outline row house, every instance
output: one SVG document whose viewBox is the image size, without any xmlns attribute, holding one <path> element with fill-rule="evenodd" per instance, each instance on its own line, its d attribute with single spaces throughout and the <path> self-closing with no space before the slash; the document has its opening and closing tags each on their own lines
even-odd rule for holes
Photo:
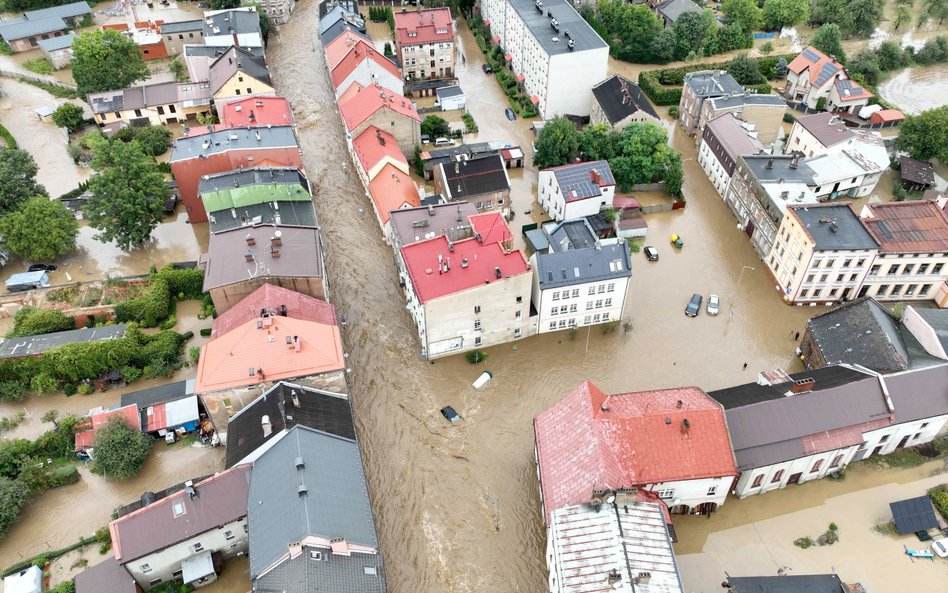
<svg viewBox="0 0 948 593">
<path fill-rule="evenodd" d="M 330 77 L 336 90 L 337 100 L 347 88 L 356 82 L 365 87 L 376 83 L 385 89 L 400 95 L 404 86 L 397 67 L 392 61 L 373 48 L 363 43 L 356 43 L 330 70 Z"/>
<path fill-rule="evenodd" d="M 616 74 L 592 87 L 593 99 L 592 108 L 590 116 L 590 124 L 606 124 L 615 130 L 620 131 L 632 123 L 651 123 L 661 126 L 659 117 L 648 99 L 637 84 L 618 74 Z"/>
<path fill-rule="evenodd" d="M 67 35 L 69 30 L 79 27 L 84 21 L 92 19 L 92 10 L 87 2 L 81 1 L 57 6 L 24 12 L 22 18 L 6 19 L 0 27 L 0 36 L 10 47 L 16 53 L 29 51 L 38 47 L 41 41 L 48 40 Z"/>
<path fill-rule="evenodd" d="M 421 205 L 419 189 L 408 172 L 403 171 L 401 167 L 387 162 L 367 185 L 367 193 L 384 237 L 388 235 L 389 222 L 391 213 L 400 209 L 417 207 Z"/>
<path fill-rule="evenodd" d="M 845 125 L 844 121 L 837 115 L 830 113 L 820 113 L 799 117 L 795 120 L 784 146 L 784 154 L 798 154 L 805 158 L 817 157 L 834 151 L 845 146 L 847 142 L 856 137 L 855 131 Z"/>
<path fill-rule="evenodd" d="M 159 125 L 196 120 L 198 114 L 210 114 L 213 95 L 209 82 L 184 83 L 167 82 L 133 87 L 124 89 L 91 93 L 87 97 L 95 122 L 101 127 Z"/>
<path fill-rule="evenodd" d="M 948 421 L 948 394 L 943 387 L 948 381 L 948 365 L 941 365 L 884 376 L 860 368 L 840 365 L 789 375 L 781 370 L 762 372 L 757 382 L 711 392 L 711 396 L 724 406 L 739 474 L 734 493 L 741 498 L 817 479 L 840 472 L 849 463 L 878 455 L 885 455 L 907 446 L 915 446 L 929 442 L 941 432 Z"/>
<path fill-rule="evenodd" d="M 301 151 L 298 145 L 294 127 L 290 125 L 260 127 L 232 128 L 218 130 L 204 134 L 187 135 L 180 137 L 174 141 L 169 162 L 190 222 L 206 222 L 208 218 L 199 194 L 200 180 L 207 175 L 260 166 L 276 166 L 302 168 Z"/>
<path fill-rule="evenodd" d="M 588 116 L 592 109 L 592 88 L 607 77 L 608 45 L 586 22 L 566 0 L 536 0 L 532 3 L 524 0 L 486 0 L 480 4 L 485 25 L 489 26 L 494 42 L 504 49 L 507 64 L 544 119 L 567 115 Z"/>
<path fill-rule="evenodd" d="M 704 104 L 708 99 L 732 96 L 744 93 L 744 89 L 730 74 L 723 70 L 708 70 L 688 73 L 684 78 L 679 108 L 678 123 L 690 136 L 699 134 L 699 125 Z"/>
<path fill-rule="evenodd" d="M 370 38 L 366 34 L 347 29 L 331 41 L 324 43 L 324 55 L 327 67 L 330 72 L 355 48 L 360 48 L 365 51 L 371 50 L 375 49 Z"/>
<path fill-rule="evenodd" d="M 350 32 L 360 34 L 368 39 L 365 22 L 358 11 L 355 1 L 334 3 L 334 5 L 320 19 L 318 25 L 318 35 L 324 47 L 328 47 L 330 43 L 345 33 Z M 321 9 L 328 4 L 323 2 L 319 5 Z"/>
<path fill-rule="evenodd" d="M 532 273 L 522 251 L 512 249 L 513 237 L 500 213 L 486 213 L 470 216 L 468 220 L 473 232 L 473 237 L 453 241 L 443 234 L 401 247 L 401 257 L 406 270 L 400 279 L 404 284 L 408 308 L 417 327 L 423 355 L 429 360 L 508 342 L 528 335 Z"/>
<path fill-rule="evenodd" d="M 215 233 L 259 225 L 285 225 L 299 227 L 315 227 L 317 222 L 308 180 L 301 171 L 292 167 L 254 167 L 207 175 L 200 180 L 199 195 L 208 217 L 211 233 Z"/>
<path fill-rule="evenodd" d="M 142 59 L 146 61 L 169 58 L 169 54 L 164 43 L 164 38 L 161 32 L 162 20 L 155 21 L 144 21 L 129 23 L 122 23 L 106 24 L 101 26 L 102 30 L 115 30 L 134 42 L 138 46 Z"/>
<path fill-rule="evenodd" d="M 401 64 L 404 81 L 450 78 L 454 76 L 455 50 L 454 29 L 450 9 L 446 7 L 439 8 L 422 8 L 416 11 L 408 11 L 404 9 L 394 14 L 395 50 Z"/>
<path fill-rule="evenodd" d="M 813 182 L 813 190 L 818 199 L 822 201 L 834 200 L 840 198 L 858 198 L 867 196 L 874 191 L 882 175 L 889 167 L 889 158 L 881 136 L 876 132 L 858 131 L 854 137 L 838 150 L 807 160 L 808 165 L 814 173 Z"/>
<path fill-rule="evenodd" d="M 673 514 L 710 513 L 723 504 L 737 472 L 728 437 L 723 407 L 697 387 L 688 387 L 607 395 L 587 380 L 555 405 L 534 419 L 537 466 L 544 520 L 549 527 L 555 510 L 574 505 L 593 503 L 604 491 L 646 490 L 657 494 Z"/>
<path fill-rule="evenodd" d="M 753 125 L 739 119 L 729 112 L 710 120 L 705 126 L 698 147 L 698 161 L 704 171 L 722 199 L 726 196 L 739 157 L 745 155 L 764 154 L 764 147 L 756 136 Z"/>
<path fill-rule="evenodd" d="M 448 202 L 466 201 L 474 205 L 479 212 L 495 211 L 510 212 L 510 183 L 503 157 L 498 153 L 467 159 L 462 159 L 440 163 L 434 169 L 434 185 L 435 193 L 439 194 Z"/>
<path fill-rule="evenodd" d="M 228 102 L 246 97 L 274 97 L 275 93 L 267 66 L 263 57 L 258 57 L 240 47 L 232 46 L 210 64 L 207 77 L 214 100 L 215 109 L 221 110 Z"/>
<path fill-rule="evenodd" d="M 780 227 L 783 223 L 789 206 L 804 206 L 817 203 L 817 198 L 811 189 L 814 173 L 806 162 L 795 156 L 763 155 L 743 155 L 737 157 L 737 165 L 731 177 L 725 200 L 739 222 L 738 226 L 750 237 L 752 246 L 763 260 L 769 256 Z"/>
<path fill-rule="evenodd" d="M 350 148 L 357 171 L 365 186 L 375 179 L 382 169 L 389 165 L 407 175 L 410 171 L 407 159 L 399 147 L 395 138 L 388 132 L 374 126 L 370 126 L 352 140 Z"/>
<path fill-rule="evenodd" d="M 698 130 L 703 131 L 708 122 L 725 114 L 731 114 L 738 119 L 754 126 L 759 141 L 764 145 L 772 146 L 781 134 L 783 127 L 783 119 L 787 106 L 784 100 L 773 94 L 758 94 L 745 91 L 736 95 L 709 98 L 702 103 L 698 124 Z"/>
<path fill-rule="evenodd" d="M 388 242 L 390 243 L 395 253 L 396 266 L 400 275 L 408 275 L 401 251 L 402 247 L 440 236 L 444 236 L 453 243 L 474 237 L 474 231 L 469 218 L 478 214 L 476 208 L 468 202 L 449 203 L 441 202 L 413 208 L 407 208 L 391 212 Z"/>
<path fill-rule="evenodd" d="M 572 220 L 597 214 L 601 211 L 612 207 L 615 193 L 616 181 L 606 160 L 570 164 L 539 171 L 537 186 L 539 204 L 554 221 Z"/>
<path fill-rule="evenodd" d="M 174 56 L 181 55 L 184 51 L 184 46 L 190 44 L 203 44 L 203 20 L 193 20 L 173 22 L 163 22 L 159 27 L 159 31 L 163 38 L 164 45 L 169 56 Z"/>
<path fill-rule="evenodd" d="M 413 103 L 400 94 L 385 88 L 376 82 L 363 87 L 357 82 L 353 82 L 339 99 L 339 109 L 350 140 L 356 137 L 371 126 L 390 133 L 395 139 L 403 154 L 412 154 L 415 146 L 420 143 L 420 118 Z M 346 96 L 350 89 L 356 89 L 353 94 Z"/>
<path fill-rule="evenodd" d="M 537 314 L 537 333 L 543 333 L 606 323 L 618 323 L 623 317 L 631 276 L 631 257 L 625 242 L 600 240 L 584 218 L 555 224 L 549 222 L 544 228 L 546 235 L 546 248 L 537 250 L 530 258 L 531 267 L 535 270 L 531 300 L 533 307 Z"/>
<path fill-rule="evenodd" d="M 788 209 L 777 231 L 773 248 L 764 260 L 777 283 L 785 301 L 792 304 L 827 303 L 858 298 L 878 250 L 878 243 L 867 230 L 849 204 L 820 204 L 806 206 L 794 205 Z"/>
<path fill-rule="evenodd" d="M 203 45 L 210 47 L 223 47 L 238 46 L 257 55 L 263 55 L 265 45 L 260 25 L 260 20 L 255 6 L 250 6 L 231 9 L 204 11 L 202 33 Z"/>
</svg>

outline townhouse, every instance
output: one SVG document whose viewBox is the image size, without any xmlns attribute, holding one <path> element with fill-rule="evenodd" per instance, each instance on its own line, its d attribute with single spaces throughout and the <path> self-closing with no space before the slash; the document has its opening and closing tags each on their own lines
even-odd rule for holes
<svg viewBox="0 0 948 593">
<path fill-rule="evenodd" d="M 289 101 L 281 97 L 258 96 L 239 99 L 235 98 L 216 108 L 222 127 L 235 128 L 253 126 L 267 127 L 288 125 L 295 126 L 295 119 Z M 200 130 L 190 130 L 191 134 Z"/>
<path fill-rule="evenodd" d="M 531 255 L 529 261 L 534 271 L 531 302 L 536 313 L 537 333 L 543 333 L 606 323 L 618 323 L 623 317 L 631 276 L 631 257 L 624 241 L 601 241 L 585 219 L 545 224 L 546 244 Z"/>
<path fill-rule="evenodd" d="M 590 116 L 592 105 L 592 87 L 607 77 L 608 46 L 566 0 L 486 0 L 480 5 L 485 24 L 489 26 L 494 42 L 504 49 L 507 64 L 544 119 L 567 115 Z"/>
<path fill-rule="evenodd" d="M 463 159 L 441 163 L 434 168 L 434 190 L 448 202 L 463 201 L 472 203 L 479 212 L 498 210 L 504 212 L 509 212 L 510 198 L 510 182 L 503 159 L 499 154 L 491 154 L 468 159 Z"/>
<path fill-rule="evenodd" d="M 478 214 L 475 207 L 468 202 L 442 203 L 393 211 L 391 215 L 388 240 L 395 252 L 395 258 L 400 274 L 406 274 L 407 270 L 401 255 L 402 247 L 442 235 L 453 243 L 473 237 L 474 231 L 469 218 Z"/>
<path fill-rule="evenodd" d="M 706 100 L 702 104 L 699 117 L 698 129 L 703 131 L 708 122 L 726 113 L 730 113 L 738 119 L 753 125 L 757 133 L 757 139 L 766 146 L 772 146 L 780 135 L 783 128 L 783 118 L 787 108 L 785 101 L 776 95 L 768 94 L 759 94 L 746 92 L 740 94 L 720 97 L 712 97 Z"/>
<path fill-rule="evenodd" d="M 422 8 L 416 11 L 408 11 L 404 9 L 394 14 L 395 51 L 401 64 L 402 75 L 405 81 L 449 78 L 453 77 L 455 58 L 455 49 L 454 30 L 450 9 L 446 7 L 439 8 Z"/>
<path fill-rule="evenodd" d="M 544 520 L 548 527 L 556 510 L 573 505 L 591 503 L 608 491 L 646 490 L 657 494 L 673 514 L 710 513 L 723 504 L 737 471 L 729 440 L 723 407 L 696 386 L 608 395 L 586 380 L 562 400 L 534 419 L 537 466 Z"/>
<path fill-rule="evenodd" d="M 726 196 L 739 157 L 744 155 L 764 154 L 764 147 L 758 139 L 753 125 L 742 121 L 730 113 L 725 113 L 706 123 L 698 147 L 698 162 L 722 198 Z"/>
<path fill-rule="evenodd" d="M 87 2 L 81 1 L 52 7 L 24 12 L 22 18 L 6 19 L 0 27 L 0 36 L 10 47 L 14 53 L 29 51 L 40 46 L 41 41 L 48 40 L 67 35 L 68 30 L 79 26 L 87 20 L 91 23 L 92 11 Z"/>
<path fill-rule="evenodd" d="M 687 133 L 694 136 L 698 134 L 702 111 L 705 103 L 708 99 L 732 96 L 744 93 L 744 89 L 730 74 L 723 70 L 694 71 L 685 75 L 683 82 L 682 93 L 679 105 L 678 122 Z"/>
<path fill-rule="evenodd" d="M 301 171 L 292 167 L 253 167 L 204 176 L 199 183 L 199 195 L 208 217 L 211 234 L 238 228 L 260 225 L 284 225 L 298 227 L 315 227 L 317 223 L 308 181 Z"/>
<path fill-rule="evenodd" d="M 405 265 L 405 272 L 400 278 L 404 285 L 408 308 L 417 327 L 423 355 L 429 360 L 504 343 L 528 335 L 532 273 L 522 251 L 512 249 L 513 238 L 502 216 L 498 212 L 472 215 L 468 220 L 473 232 L 473 237 L 454 241 L 442 234 L 401 247 L 401 257 Z"/>
<path fill-rule="evenodd" d="M 391 165 L 407 176 L 410 172 L 407 159 L 400 149 L 395 138 L 388 132 L 373 126 L 369 126 L 360 134 L 353 139 L 350 145 L 350 151 L 358 174 L 366 187 L 379 173 L 386 165 Z"/>
<path fill-rule="evenodd" d="M 398 68 L 392 61 L 373 48 L 363 43 L 355 43 L 349 50 L 330 70 L 330 76 L 338 99 L 346 89 L 356 82 L 365 87 L 376 83 L 393 93 L 401 94 L 404 87 Z"/>
<path fill-rule="evenodd" d="M 855 132 L 846 125 L 840 117 L 832 113 L 820 113 L 799 117 L 795 120 L 784 146 L 784 154 L 798 154 L 805 158 L 811 158 L 829 153 L 833 150 L 843 146 L 847 142 L 855 137 Z"/>
<path fill-rule="evenodd" d="M 878 251 L 878 243 L 867 230 L 849 204 L 826 204 L 803 206 L 794 204 L 787 208 L 774 239 L 774 248 L 764 259 L 786 302 L 793 304 L 826 303 L 857 298 Z"/>
<path fill-rule="evenodd" d="M 821 201 L 832 200 L 843 197 L 850 198 L 864 197 L 873 192 L 882 175 L 889 167 L 890 160 L 881 135 L 876 132 L 861 130 L 856 132 L 854 137 L 836 149 L 826 154 L 806 160 L 808 165 L 814 173 L 813 182 L 813 191 Z"/>
<path fill-rule="evenodd" d="M 554 221 L 570 220 L 597 214 L 601 211 L 612 207 L 616 183 L 610 167 L 607 161 L 601 160 L 564 165 L 539 171 L 537 186 L 539 204 Z"/>
<path fill-rule="evenodd" d="M 366 51 L 374 49 L 371 39 L 363 33 L 359 33 L 350 29 L 346 29 L 339 36 L 328 42 L 324 42 L 324 52 L 327 68 L 331 72 L 340 61 L 349 54 L 352 49 L 359 47 Z"/>
<path fill-rule="evenodd" d="M 357 82 L 353 82 L 339 99 L 338 106 L 350 141 L 371 126 L 390 133 L 396 140 L 403 154 L 412 154 L 415 146 L 420 143 L 420 118 L 413 103 L 401 95 L 374 83 L 363 87 Z M 354 88 L 355 92 L 346 96 Z"/>
<path fill-rule="evenodd" d="M 209 66 L 207 79 L 213 96 L 216 109 L 220 109 L 233 100 L 247 96 L 254 97 L 274 97 L 275 93 L 265 60 L 239 47 L 231 46 L 212 62 Z"/>
<path fill-rule="evenodd" d="M 167 82 L 88 94 L 87 99 L 95 121 L 99 126 L 152 125 L 161 125 L 195 120 L 199 114 L 208 114 L 211 110 L 212 91 L 208 82 L 185 83 Z"/>
<path fill-rule="evenodd" d="M 164 21 L 159 27 L 159 31 L 162 36 L 166 50 L 169 56 L 181 55 L 184 51 L 184 46 L 188 44 L 203 44 L 203 20 L 197 20 L 181 21 L 168 23 Z"/>
<path fill-rule="evenodd" d="M 388 226 L 391 212 L 404 208 L 411 208 L 421 206 L 420 193 L 411 176 L 396 164 L 386 163 L 367 185 L 367 193 L 384 237 L 388 236 Z"/>
<path fill-rule="evenodd" d="M 648 99 L 637 84 L 616 73 L 592 88 L 593 99 L 590 117 L 590 122 L 594 124 L 606 124 L 618 131 L 633 123 L 647 122 L 660 125 L 659 117 Z"/>
<path fill-rule="evenodd" d="M 302 167 L 301 154 L 293 126 L 282 126 L 235 128 L 216 130 L 205 134 L 181 136 L 174 141 L 169 162 L 190 222 L 194 223 L 208 221 L 207 214 L 199 195 L 200 181 L 204 176 L 247 167 L 263 166 Z"/>
<path fill-rule="evenodd" d="M 365 23 L 358 11 L 354 1 L 350 3 L 337 3 L 320 18 L 318 29 L 318 33 L 324 47 L 326 47 L 337 38 L 347 32 L 354 32 L 367 37 Z"/>
<path fill-rule="evenodd" d="M 259 17 L 254 6 L 204 12 L 202 35 L 204 45 L 210 47 L 223 47 L 238 46 L 246 50 L 262 56 L 264 51 L 265 45 L 260 27 Z"/>
</svg>

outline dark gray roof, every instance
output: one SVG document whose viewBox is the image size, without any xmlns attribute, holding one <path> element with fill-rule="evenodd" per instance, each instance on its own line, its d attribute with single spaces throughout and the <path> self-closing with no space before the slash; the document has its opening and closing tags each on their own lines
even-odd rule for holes
<svg viewBox="0 0 948 593">
<path fill-rule="evenodd" d="M 244 187 L 252 185 L 275 185 L 298 184 L 306 190 L 308 185 L 306 178 L 300 170 L 294 167 L 271 167 L 263 166 L 207 175 L 201 178 L 199 185 L 199 194 L 221 190 L 227 190 L 236 187 Z"/>
<path fill-rule="evenodd" d="M 469 220 L 469 216 L 476 215 L 478 210 L 470 203 L 463 200 L 449 203 L 439 203 L 421 207 L 395 210 L 391 211 L 389 224 L 393 238 L 393 244 L 396 249 L 430 238 L 430 233 L 447 236 L 450 241 L 455 242 L 474 235 Z"/>
<path fill-rule="evenodd" d="M 68 34 L 50 38 L 51 39 L 42 39 L 37 42 L 40 48 L 47 52 L 60 50 L 71 47 L 73 41 L 76 37 L 76 33 L 70 32 Z"/>
<path fill-rule="evenodd" d="M 618 123 L 637 112 L 642 111 L 653 117 L 659 118 L 651 104 L 638 85 L 622 76 L 617 74 L 594 86 L 592 91 L 597 101 L 610 123 L 614 124 Z"/>
<path fill-rule="evenodd" d="M 740 106 L 753 105 L 765 105 L 776 106 L 786 108 L 787 106 L 785 102 L 781 97 L 771 94 L 762 94 L 746 92 L 739 94 L 721 97 L 715 97 L 711 99 L 715 109 L 727 109 Z"/>
<path fill-rule="evenodd" d="M 938 526 L 931 499 L 927 495 L 890 503 L 890 507 L 896 526 L 897 531 L 901 535 L 925 531 Z"/>
<path fill-rule="evenodd" d="M 933 309 L 913 307 L 914 311 L 933 329 L 943 349 L 948 353 L 948 310 L 942 309 Z"/>
<path fill-rule="evenodd" d="M 317 221 L 316 214 L 312 203 L 308 201 L 278 201 L 277 207 L 271 202 L 243 206 L 230 210 L 224 210 L 208 213 L 211 233 L 217 233 L 247 226 L 273 224 L 300 227 L 317 227 Z"/>
<path fill-rule="evenodd" d="M 809 455 L 823 450 L 819 442 L 808 441 L 807 437 L 834 430 L 862 425 L 869 422 L 888 419 L 890 412 L 885 401 L 885 395 L 876 376 L 865 375 L 861 378 L 832 388 L 786 396 L 790 391 L 790 384 L 783 384 L 784 396 L 730 408 L 725 411 L 729 431 L 738 469 L 743 471 Z M 839 448 L 841 437 L 833 440 L 829 446 L 833 449 Z M 861 442 L 861 432 L 852 437 Z M 798 373 L 798 377 L 805 378 L 806 373 Z M 716 399 L 715 393 L 708 394 Z"/>
<path fill-rule="evenodd" d="M 38 355 L 55 347 L 71 343 L 89 342 L 122 338 L 125 334 L 127 325 L 123 324 L 64 331 L 25 337 L 7 338 L 0 341 L 0 358 L 17 358 Z"/>
<path fill-rule="evenodd" d="M 901 179 L 923 185 L 934 185 L 934 169 L 931 163 L 906 156 L 900 157 L 900 175 Z"/>
<path fill-rule="evenodd" d="M 576 11 L 570 3 L 565 0 L 544 0 L 541 14 L 536 8 L 534 0 L 508 0 L 507 5 L 515 10 L 544 51 L 552 56 L 569 52 L 566 30 L 575 42 L 574 52 L 605 47 L 606 43 L 601 38 Z M 559 32 L 555 31 L 551 25 L 550 13 L 558 22 Z M 559 41 L 552 41 L 555 36 Z"/>
<path fill-rule="evenodd" d="M 324 47 L 330 43 L 347 30 L 360 35 L 366 38 L 366 40 L 371 41 L 364 28 L 357 27 L 343 20 L 337 20 L 322 33 L 320 35 L 320 39 Z"/>
<path fill-rule="evenodd" d="M 182 136 L 175 140 L 172 149 L 172 153 L 169 162 L 175 162 L 195 158 L 204 155 L 208 156 L 233 150 L 249 150 L 282 147 L 297 147 L 297 142 L 292 126 L 272 126 L 274 127 L 239 128 L 227 129 L 197 136 Z"/>
<path fill-rule="evenodd" d="M 815 173 L 805 162 L 794 156 L 788 155 L 743 155 L 742 159 L 747 167 L 760 182 L 775 182 L 781 179 L 785 182 L 795 182 L 812 185 Z"/>
<path fill-rule="evenodd" d="M 195 382 L 194 378 L 189 380 L 176 382 L 157 386 L 147 389 L 124 394 L 121 396 L 120 407 L 124 407 L 130 405 L 136 405 L 139 410 L 143 410 L 151 406 L 176 401 L 187 398 L 194 393 Z"/>
<path fill-rule="evenodd" d="M 160 25 L 160 31 L 162 34 L 179 33 L 203 30 L 203 20 L 197 19 L 198 20 L 193 20 L 173 22 L 167 22 Z"/>
<path fill-rule="evenodd" d="M 722 405 L 725 410 L 742 407 L 759 402 L 785 398 L 789 387 L 789 383 L 768 384 L 759 382 L 752 382 L 709 392 L 707 393 Z M 856 381 L 864 380 L 867 376 L 865 372 L 841 365 L 832 365 L 823 368 L 799 372 L 787 376 L 793 381 L 804 379 L 814 379 L 814 383 L 811 392 L 818 392 L 837 388 Z"/>
<path fill-rule="evenodd" d="M 464 92 L 459 85 L 450 85 L 452 86 L 440 87 L 436 89 L 436 93 L 438 98 L 447 98 L 459 96 L 463 96 Z"/>
<path fill-rule="evenodd" d="M 284 557 L 288 558 L 288 544 L 310 536 L 328 538 L 345 538 L 346 542 L 378 549 L 378 541 L 359 449 L 355 441 L 297 425 L 284 433 L 253 465 L 248 501 L 250 578 L 255 581 L 266 568 Z M 306 486 L 302 493 L 299 486 Z"/>
<path fill-rule="evenodd" d="M 597 242 L 596 235 L 585 219 L 579 219 L 577 220 L 565 221 L 556 225 L 550 230 L 548 242 L 553 251 L 557 252 L 590 248 L 594 248 Z"/>
<path fill-rule="evenodd" d="M 207 12 L 203 21 L 203 34 L 205 38 L 216 36 L 235 34 L 261 34 L 259 15 L 254 11 L 233 9 L 220 11 L 213 14 Z"/>
<path fill-rule="evenodd" d="M 382 555 L 354 554 L 350 556 L 334 555 L 323 549 L 304 547 L 302 554 L 281 564 L 255 581 L 254 586 L 257 592 L 306 593 L 325 591 L 335 593 L 385 593 L 386 589 L 383 561 Z M 310 554 L 317 551 L 320 559 L 315 561 Z"/>
<path fill-rule="evenodd" d="M 450 201 L 462 200 L 493 192 L 509 190 L 510 186 L 503 160 L 500 155 L 495 154 L 453 163 L 443 163 L 439 165 L 441 177 L 444 183 L 443 192 Z"/>
<path fill-rule="evenodd" d="M 277 438 L 284 429 L 289 430 L 297 424 L 352 440 L 356 437 L 349 400 L 346 396 L 306 387 L 280 382 L 228 419 L 225 467 L 236 465 L 266 442 Z M 263 416 L 267 416 L 271 424 L 272 433 L 265 437 L 261 424 Z M 293 391 L 297 397 L 294 403 Z"/>
<path fill-rule="evenodd" d="M 885 308 L 869 296 L 842 305 L 808 320 L 808 327 L 824 360 L 829 364 L 842 363 L 857 364 L 881 373 L 907 370 L 910 361 L 899 329 L 898 322 Z"/>
<path fill-rule="evenodd" d="M 500 154 L 500 149 L 493 146 L 488 142 L 463 144 L 440 149 L 434 149 L 422 152 L 422 158 L 425 170 L 430 171 L 437 167 L 438 164 L 449 162 L 459 156 L 470 159 L 489 155 Z"/>
<path fill-rule="evenodd" d="M 805 129 L 811 134 L 822 144 L 827 147 L 831 147 L 851 139 L 855 135 L 853 131 L 844 124 L 846 123 L 835 114 L 827 112 L 798 117 L 796 121 L 801 127 Z"/>
<path fill-rule="evenodd" d="M 803 225 L 814 242 L 814 247 L 817 251 L 830 250 L 866 250 L 878 248 L 878 244 L 873 238 L 854 211 L 848 204 L 827 205 L 792 208 L 795 215 Z"/>
<path fill-rule="evenodd" d="M 331 8 L 328 12 L 319 19 L 318 30 L 320 36 L 324 35 L 329 29 L 338 23 L 349 23 L 355 26 L 355 28 L 364 32 L 364 21 L 359 14 L 339 4 Z"/>
<path fill-rule="evenodd" d="M 562 194 L 567 202 L 593 197 L 602 196 L 600 184 L 593 181 L 593 176 L 595 172 L 601 176 L 603 185 L 615 185 L 615 179 L 607 161 L 599 160 L 565 165 L 546 170 L 553 172 Z"/>
<path fill-rule="evenodd" d="M 539 284 L 541 290 L 620 278 L 631 277 L 631 262 L 628 249 L 624 244 L 603 245 L 601 249 L 591 248 L 550 253 L 536 253 Z"/>
<path fill-rule="evenodd" d="M 683 14 L 690 12 L 701 14 L 704 10 L 690 0 L 668 0 L 656 7 L 657 12 L 666 19 L 673 23 Z"/>
<path fill-rule="evenodd" d="M 849 590 L 841 581 L 836 574 L 826 574 L 822 575 L 794 575 L 747 577 L 728 577 L 729 591 L 733 593 L 845 593 Z"/>
<path fill-rule="evenodd" d="M 13 22 L 0 26 L 0 36 L 9 43 L 15 40 L 39 34 L 65 30 L 68 27 L 61 17 L 52 17 L 38 20 L 22 20 Z"/>
<path fill-rule="evenodd" d="M 319 229 L 311 227 L 298 227 L 266 225 L 240 228 L 211 234 L 208 245 L 208 251 L 203 257 L 205 265 L 204 291 L 245 281 L 256 271 L 256 278 L 322 278 L 324 274 L 321 252 Z M 276 231 L 283 235 L 278 257 L 273 257 L 271 241 Z M 255 245 L 249 248 L 245 240 L 248 235 L 254 239 Z M 248 263 L 244 257 L 251 252 L 255 259 Z"/>
<path fill-rule="evenodd" d="M 30 20 L 36 20 L 54 17 L 64 18 L 71 18 L 87 14 L 91 15 L 93 12 L 88 3 L 84 1 L 80 1 L 42 9 L 27 11 L 24 16 Z"/>
<path fill-rule="evenodd" d="M 945 414 L 948 408 L 948 365 L 942 365 L 913 370 L 886 376 L 884 380 L 895 408 L 895 423 L 901 423 L 933 417 Z"/>
<path fill-rule="evenodd" d="M 114 555 L 109 554 L 108 558 L 98 564 L 86 569 L 75 576 L 74 581 L 76 593 L 99 593 L 106 591 L 113 593 L 137 593 L 138 589 L 136 582 L 125 568 L 119 564 Z"/>
<path fill-rule="evenodd" d="M 231 46 L 209 66 L 209 80 L 212 92 L 216 92 L 239 71 L 255 79 L 268 85 L 272 84 L 268 68 L 265 59 L 239 47 Z"/>
<path fill-rule="evenodd" d="M 730 74 L 723 70 L 713 70 L 711 71 L 699 71 L 686 74 L 684 80 L 684 84 L 690 87 L 696 96 L 706 98 L 733 95 L 744 92 L 744 89 Z"/>
</svg>

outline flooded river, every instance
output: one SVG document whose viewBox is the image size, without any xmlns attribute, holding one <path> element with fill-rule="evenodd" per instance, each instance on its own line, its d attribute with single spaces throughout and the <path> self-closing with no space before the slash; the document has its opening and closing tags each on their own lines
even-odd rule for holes
<svg viewBox="0 0 948 593">
<path fill-rule="evenodd" d="M 933 66 L 910 68 L 895 73 L 887 80 L 879 85 L 878 90 L 880 95 L 906 113 L 915 115 L 924 111 L 948 105 L 948 65 L 942 64 Z"/>
</svg>

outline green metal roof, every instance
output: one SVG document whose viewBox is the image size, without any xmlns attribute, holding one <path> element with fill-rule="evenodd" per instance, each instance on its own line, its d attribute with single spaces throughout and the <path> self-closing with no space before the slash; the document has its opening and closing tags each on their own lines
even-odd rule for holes
<svg viewBox="0 0 948 593">
<path fill-rule="evenodd" d="M 206 211 L 213 212 L 276 201 L 311 201 L 311 196 L 300 184 L 256 184 L 252 185 L 231 188 L 205 193 L 201 195 Z"/>
</svg>

